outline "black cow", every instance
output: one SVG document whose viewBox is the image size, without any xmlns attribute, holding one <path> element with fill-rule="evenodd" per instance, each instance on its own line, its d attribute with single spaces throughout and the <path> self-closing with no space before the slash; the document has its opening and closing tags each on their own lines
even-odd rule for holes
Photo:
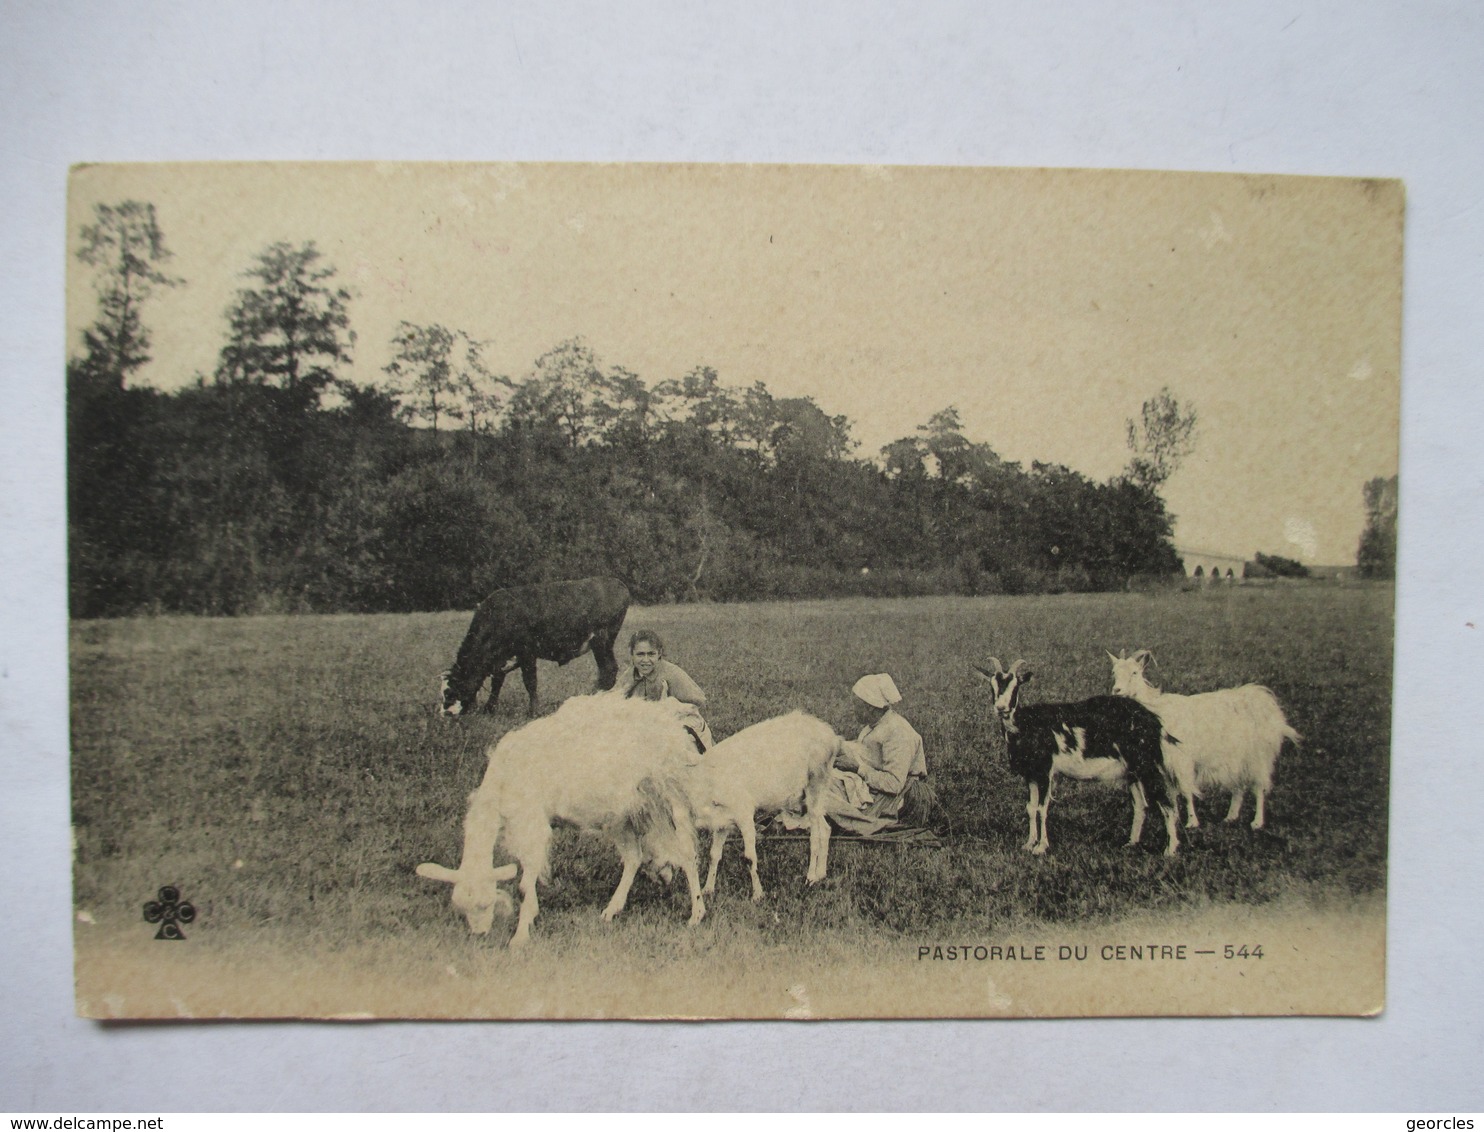
<svg viewBox="0 0 1484 1132">
<path fill-rule="evenodd" d="M 486 676 L 492 679 L 491 691 L 483 710 L 494 712 L 505 676 L 519 666 L 529 698 L 529 715 L 536 715 L 538 658 L 564 665 L 591 649 L 597 663 L 600 687 L 606 691 L 616 684 L 618 667 L 614 649 L 631 598 L 628 589 L 620 581 L 605 576 L 541 584 L 497 590 L 478 605 L 452 667 L 443 674 L 442 711 L 454 716 L 473 710 Z"/>
</svg>

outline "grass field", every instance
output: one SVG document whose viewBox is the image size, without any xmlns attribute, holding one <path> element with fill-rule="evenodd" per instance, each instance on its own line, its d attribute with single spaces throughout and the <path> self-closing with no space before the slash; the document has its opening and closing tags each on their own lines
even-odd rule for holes
<svg viewBox="0 0 1484 1132">
<path fill-rule="evenodd" d="M 719 739 L 749 723 L 799 706 L 848 731 L 850 683 L 864 671 L 891 671 L 905 696 L 901 709 L 923 735 L 940 802 L 941 849 L 836 843 L 826 884 L 805 888 L 806 843 L 764 843 L 760 865 L 769 900 L 753 908 L 741 857 L 729 855 L 701 937 L 711 948 L 734 936 L 752 948 L 868 947 L 956 932 L 1001 933 L 1240 905 L 1376 901 L 1385 886 L 1393 594 L 1390 587 L 1298 586 L 1142 594 L 841 601 L 632 609 L 627 625 L 658 628 L 675 658 L 709 691 L 708 717 Z M 145 932 L 139 909 L 163 883 L 178 885 L 200 912 L 186 933 L 203 946 L 325 951 L 400 940 L 468 964 L 504 939 L 470 940 L 443 887 L 416 878 L 413 867 L 425 859 L 457 864 L 465 798 L 482 776 L 487 745 L 524 719 L 524 689 L 508 681 L 498 714 L 450 722 L 435 714 L 437 673 L 450 662 L 469 617 L 450 615 L 147 619 L 75 623 L 71 645 L 75 904 L 100 931 Z M 1111 680 L 1105 649 L 1152 647 L 1165 688 L 1186 693 L 1255 680 L 1271 685 L 1306 742 L 1280 758 L 1265 831 L 1223 825 L 1224 797 L 1202 803 L 1202 828 L 1168 861 L 1160 822 L 1149 823 L 1141 849 L 1124 847 L 1130 802 L 1122 791 L 1062 780 L 1051 810 L 1051 853 L 1040 859 L 1023 852 L 1026 795 L 1004 766 L 1003 745 L 970 661 L 1027 659 L 1038 669 L 1028 702 L 1105 693 Z M 613 848 L 593 837 L 565 831 L 553 850 L 554 876 L 533 935 L 534 948 L 574 955 L 623 940 L 636 961 L 682 946 L 685 895 L 640 877 L 621 922 L 607 929 L 596 918 L 620 872 Z M 541 665 L 543 706 L 592 688 L 594 665 L 584 657 L 564 669 Z"/>
</svg>

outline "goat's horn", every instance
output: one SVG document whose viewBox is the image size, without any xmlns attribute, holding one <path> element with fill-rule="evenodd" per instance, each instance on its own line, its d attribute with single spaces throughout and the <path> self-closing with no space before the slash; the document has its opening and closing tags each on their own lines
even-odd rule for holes
<svg viewBox="0 0 1484 1132">
<path fill-rule="evenodd" d="M 1005 671 L 1000 661 L 995 657 L 990 657 L 989 660 L 995 673 L 1001 673 Z"/>
<path fill-rule="evenodd" d="M 1151 651 L 1146 649 L 1140 649 L 1133 654 L 1131 659 L 1142 662 L 1146 662 L 1152 659 L 1153 655 Z"/>
<path fill-rule="evenodd" d="M 1011 675 L 1018 675 L 1026 663 L 1023 659 L 1017 659 L 1012 665 L 1009 671 Z"/>
</svg>

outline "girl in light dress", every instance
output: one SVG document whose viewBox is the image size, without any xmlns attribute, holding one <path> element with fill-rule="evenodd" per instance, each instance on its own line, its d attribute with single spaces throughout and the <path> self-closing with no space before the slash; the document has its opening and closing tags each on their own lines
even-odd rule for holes
<svg viewBox="0 0 1484 1132">
<path fill-rule="evenodd" d="M 664 644 L 658 634 L 651 630 L 641 629 L 631 635 L 629 643 L 630 663 L 620 673 L 614 692 L 627 698 L 641 698 L 655 702 L 668 703 L 696 742 L 699 754 L 713 746 L 711 731 L 700 710 L 707 703 L 704 691 L 682 668 L 665 658 Z"/>
</svg>

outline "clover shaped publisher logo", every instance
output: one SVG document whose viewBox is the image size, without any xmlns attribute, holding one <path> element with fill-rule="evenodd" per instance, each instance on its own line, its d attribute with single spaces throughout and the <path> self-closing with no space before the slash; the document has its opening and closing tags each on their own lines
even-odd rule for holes
<svg viewBox="0 0 1484 1132">
<path fill-rule="evenodd" d="M 182 900 L 178 888 L 169 885 L 159 888 L 158 899 L 147 902 L 143 909 L 143 917 L 147 922 L 161 924 L 154 938 L 158 940 L 182 940 L 186 938 L 179 925 L 191 923 L 195 919 L 196 910 L 190 902 Z"/>
</svg>

